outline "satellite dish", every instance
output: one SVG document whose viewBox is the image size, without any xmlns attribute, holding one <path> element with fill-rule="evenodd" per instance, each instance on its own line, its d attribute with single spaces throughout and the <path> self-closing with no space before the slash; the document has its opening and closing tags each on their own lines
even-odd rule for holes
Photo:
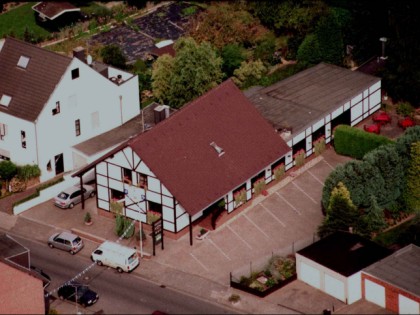
<svg viewBox="0 0 420 315">
<path fill-rule="evenodd" d="M 93 56 L 89 55 L 87 57 L 87 64 L 90 65 L 92 64 L 92 57 Z"/>
</svg>

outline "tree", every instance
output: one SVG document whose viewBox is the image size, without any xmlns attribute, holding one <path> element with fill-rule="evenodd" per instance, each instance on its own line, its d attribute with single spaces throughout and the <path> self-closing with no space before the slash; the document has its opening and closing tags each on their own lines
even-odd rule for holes
<svg viewBox="0 0 420 315">
<path fill-rule="evenodd" d="M 153 81 L 152 85 L 154 93 L 160 100 L 166 100 L 171 107 L 179 108 L 190 101 L 203 94 L 220 83 L 222 79 L 223 74 L 221 70 L 222 59 L 218 57 L 209 43 L 205 42 L 198 44 L 191 38 L 180 38 L 174 46 L 177 55 L 172 59 L 165 55 L 158 58 L 156 67 L 154 64 L 152 75 Z"/>
<path fill-rule="evenodd" d="M 190 34 L 197 42 L 201 42 L 206 41 L 210 43 L 219 50 L 227 44 L 238 44 L 246 47 L 251 46 L 267 31 L 260 23 L 258 19 L 254 18 L 249 12 L 247 12 L 240 2 L 215 2 L 206 10 L 199 14 L 193 23 Z"/>
<path fill-rule="evenodd" d="M 267 70 L 261 60 L 255 60 L 257 61 L 242 62 L 240 67 L 234 71 L 234 75 L 233 80 L 238 86 L 242 88 L 246 88 L 253 85 L 257 83 L 257 82 Z"/>
<path fill-rule="evenodd" d="M 255 60 L 259 59 L 265 63 L 271 64 L 275 64 L 275 61 L 274 54 L 276 50 L 276 46 L 275 37 L 272 33 L 268 34 L 262 38 L 262 40 L 257 43 L 257 45 L 254 50 L 254 58 Z"/>
<path fill-rule="evenodd" d="M 323 223 L 318 229 L 318 233 L 321 238 L 336 231 L 348 231 L 350 227 L 356 227 L 358 224 L 358 214 L 356 206 L 353 203 L 350 197 L 350 194 L 345 185 L 340 181 L 337 186 L 332 190 L 327 211 L 326 216 Z"/>
<path fill-rule="evenodd" d="M 313 65 L 317 64 L 322 61 L 322 58 L 320 54 L 319 44 L 317 36 L 314 34 L 310 34 L 305 37 L 305 38 L 299 47 L 297 52 L 297 56 L 296 56 L 299 62 L 300 63 L 308 65 Z"/>
<path fill-rule="evenodd" d="M 10 181 L 17 173 L 17 167 L 13 162 L 5 160 L 4 160 L 0 162 L 0 179 L 5 181 L 6 183 L 6 188 L 8 191 L 8 181 Z"/>
<path fill-rule="evenodd" d="M 103 60 L 104 63 L 111 65 L 120 69 L 126 69 L 126 58 L 122 52 L 120 47 L 114 44 L 110 45 L 108 45 L 102 48 L 101 52 L 101 56 Z"/>
<path fill-rule="evenodd" d="M 370 238 L 372 235 L 372 233 L 380 232 L 384 228 L 387 226 L 383 209 L 380 208 L 378 204 L 375 196 L 371 195 L 371 203 L 369 207 L 365 209 L 364 215 L 362 217 L 359 228 L 357 229 L 359 234 L 366 236 Z"/>
<path fill-rule="evenodd" d="M 323 62 L 331 63 L 332 64 L 341 65 L 343 60 L 344 50 L 343 36 L 341 32 L 341 26 L 334 13 L 329 14 L 324 16 L 318 21 L 315 32 L 319 46 L 320 51 L 319 53 Z"/>
<path fill-rule="evenodd" d="M 243 52 L 243 48 L 237 44 L 227 44 L 227 45 L 223 47 L 221 52 L 221 56 L 223 60 L 222 66 L 222 70 L 224 73 L 226 77 L 231 77 L 233 74 L 234 70 L 240 67 L 241 63 L 241 62 L 245 60 L 245 57 Z"/>
<path fill-rule="evenodd" d="M 420 212 L 420 151 L 420 141 L 416 141 L 411 146 L 411 159 L 409 167 L 407 173 L 405 195 L 405 200 L 406 204 L 411 211 Z"/>
</svg>

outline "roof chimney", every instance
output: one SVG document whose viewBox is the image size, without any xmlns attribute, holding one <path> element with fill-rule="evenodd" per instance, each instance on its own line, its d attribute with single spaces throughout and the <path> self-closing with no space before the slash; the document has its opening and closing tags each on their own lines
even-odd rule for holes
<svg viewBox="0 0 420 315">
<path fill-rule="evenodd" d="M 82 61 L 86 63 L 85 49 L 82 47 L 80 46 L 73 49 L 73 57 L 77 58 Z"/>
<path fill-rule="evenodd" d="M 169 106 L 167 105 L 159 105 L 155 107 L 154 112 L 154 120 L 155 124 L 157 124 L 165 119 L 169 117 Z"/>
</svg>

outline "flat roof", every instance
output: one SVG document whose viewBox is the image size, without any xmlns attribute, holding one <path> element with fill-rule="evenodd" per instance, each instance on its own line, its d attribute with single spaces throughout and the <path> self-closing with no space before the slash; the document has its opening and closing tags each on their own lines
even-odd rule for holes
<svg viewBox="0 0 420 315">
<path fill-rule="evenodd" d="M 363 272 L 374 277 L 406 291 L 419 297 L 420 297 L 420 247 L 413 244 L 410 244 L 387 257 L 364 269 Z"/>
<path fill-rule="evenodd" d="M 336 232 L 297 252 L 299 254 L 346 277 L 350 276 L 368 266 L 389 255 L 391 251 L 359 235 L 346 232 Z"/>
<path fill-rule="evenodd" d="M 293 134 L 299 133 L 334 110 L 371 86 L 382 79 L 360 72 L 351 70 L 330 64 L 321 63 L 313 67 L 307 69 L 267 87 L 254 87 L 244 92 L 244 93 L 256 107 L 265 118 L 271 123 L 276 130 L 291 129 Z"/>
</svg>

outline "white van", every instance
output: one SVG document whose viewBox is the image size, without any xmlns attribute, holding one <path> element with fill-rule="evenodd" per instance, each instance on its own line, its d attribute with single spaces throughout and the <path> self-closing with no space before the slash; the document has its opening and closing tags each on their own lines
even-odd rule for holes
<svg viewBox="0 0 420 315">
<path fill-rule="evenodd" d="M 108 241 L 104 241 L 91 255 L 91 259 L 99 265 L 101 266 L 104 265 L 117 269 L 118 272 L 122 273 L 123 271 L 130 272 L 136 268 L 139 264 L 139 258 L 135 249 L 125 246 L 119 244 L 114 242 Z"/>
</svg>

